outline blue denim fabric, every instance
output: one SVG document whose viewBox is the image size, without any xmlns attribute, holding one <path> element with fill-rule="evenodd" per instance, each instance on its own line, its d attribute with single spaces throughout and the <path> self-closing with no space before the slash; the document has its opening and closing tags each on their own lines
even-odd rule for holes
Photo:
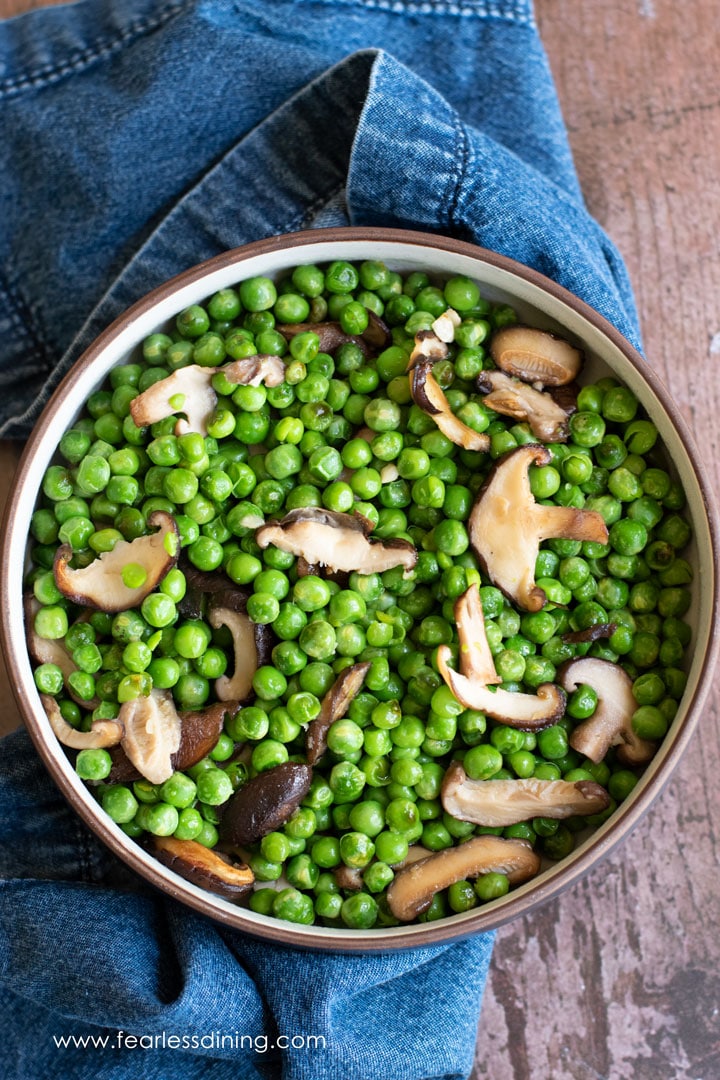
<svg viewBox="0 0 720 1080">
<path fill-rule="evenodd" d="M 263 4 L 217 0 L 83 0 L 0 23 L 0 433 L 24 436 L 62 374 L 97 332 L 128 305 L 168 277 L 231 246 L 296 229 L 347 223 L 406 226 L 458 236 L 519 259 L 560 282 L 598 309 L 637 345 L 638 329 L 629 283 L 617 252 L 583 207 L 552 83 L 528 0 L 279 0 Z M 465 1076 L 471 1067 L 478 1014 L 492 946 L 492 934 L 450 946 L 379 956 L 316 955 L 262 944 L 208 922 L 136 882 L 64 805 L 21 732 L 4 741 L 0 761 L 0 977 L 4 1022 L 0 1077 L 37 1077 L 250 1078 L 385 1080 Z M 169 1034 L 322 1035 L 327 1049 L 258 1052 L 200 1047 L 184 1050 L 57 1050 L 51 1035 L 112 1033 L 119 1028 L 140 1035 Z"/>
</svg>

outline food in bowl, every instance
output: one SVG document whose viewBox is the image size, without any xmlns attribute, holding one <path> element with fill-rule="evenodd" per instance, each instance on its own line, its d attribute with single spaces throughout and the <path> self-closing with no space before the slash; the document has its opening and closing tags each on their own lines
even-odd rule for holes
<svg viewBox="0 0 720 1080">
<path fill-rule="evenodd" d="M 51 725 L 109 817 L 180 875 L 255 912 L 298 923 L 366 929 L 433 920 L 485 904 L 572 852 L 577 837 L 606 820 L 629 794 L 666 732 L 684 691 L 692 567 L 682 553 L 690 538 L 682 488 L 668 469 L 656 426 L 617 378 L 584 381 L 582 352 L 570 341 L 517 321 L 513 308 L 487 299 L 471 277 L 394 272 L 378 261 L 301 264 L 274 281 L 256 274 L 181 311 L 172 327 L 147 337 L 140 352 L 114 369 L 61 440 L 31 524 L 33 568 L 27 579 L 26 616 L 35 680 Z"/>
</svg>

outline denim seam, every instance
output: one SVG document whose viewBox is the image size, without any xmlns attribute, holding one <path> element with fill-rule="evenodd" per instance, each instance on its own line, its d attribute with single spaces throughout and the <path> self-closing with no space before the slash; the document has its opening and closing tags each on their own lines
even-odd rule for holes
<svg viewBox="0 0 720 1080">
<path fill-rule="evenodd" d="M 503 10 L 494 3 L 481 0 L 459 0 L 455 2 L 451 0 L 310 0 L 314 2 L 333 5 L 356 6 L 386 11 L 397 14 L 442 15 L 483 18 L 492 18 L 534 26 L 535 21 L 532 9 L 528 10 L 526 5 L 521 1 L 516 8 Z"/>
<path fill-rule="evenodd" d="M 5 310 L 9 312 L 12 323 L 22 337 L 28 339 L 32 346 L 34 358 L 48 371 L 53 367 L 55 361 L 50 349 L 38 331 L 28 306 L 18 292 L 2 274 L 0 274 L 0 293 L 6 300 Z"/>
<path fill-rule="evenodd" d="M 324 192 L 317 196 L 309 206 L 304 207 L 301 213 L 297 215 L 288 222 L 287 221 L 281 232 L 289 232 L 306 226 L 316 215 L 326 205 L 338 194 L 343 190 L 345 186 L 344 180 L 329 191 Z"/>
<path fill-rule="evenodd" d="M 464 125 L 456 113 L 455 118 L 456 152 L 455 160 L 459 162 L 454 190 L 448 206 L 448 221 L 451 228 L 457 228 L 459 213 L 459 203 L 465 178 L 467 176 L 470 150 L 470 142 Z"/>
<path fill-rule="evenodd" d="M 192 0 L 175 0 L 153 16 L 141 18 L 130 24 L 116 36 L 104 42 L 96 42 L 93 46 L 79 52 L 59 64 L 47 64 L 18 76 L 0 81 L 0 97 L 14 97 L 26 90 L 37 89 L 57 82 L 69 75 L 75 74 L 99 60 L 107 58 L 131 44 L 139 37 L 157 30 L 173 17 L 189 6 Z"/>
</svg>

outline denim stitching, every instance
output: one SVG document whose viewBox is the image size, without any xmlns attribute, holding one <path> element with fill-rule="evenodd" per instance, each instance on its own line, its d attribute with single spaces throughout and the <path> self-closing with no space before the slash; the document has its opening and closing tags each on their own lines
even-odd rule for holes
<svg viewBox="0 0 720 1080">
<path fill-rule="evenodd" d="M 468 166 L 470 150 L 470 144 L 464 124 L 456 113 L 455 118 L 456 148 L 458 149 L 454 160 L 459 161 L 459 167 L 457 171 L 455 187 L 449 202 L 448 213 L 448 221 L 452 229 L 457 228 L 459 212 L 459 203 L 465 178 L 468 174 Z"/>
<path fill-rule="evenodd" d="M 47 345 L 38 332 L 27 305 L 16 289 L 9 282 L 4 276 L 0 275 L 0 293 L 7 302 L 4 306 L 10 317 L 12 324 L 24 338 L 29 338 L 33 348 L 33 354 L 45 370 L 50 370 L 54 363 L 54 357 Z"/>
<path fill-rule="evenodd" d="M 326 192 L 318 196 L 310 205 L 303 208 L 302 212 L 297 215 L 279 231 L 282 233 L 293 231 L 307 226 L 321 209 L 330 202 L 343 190 L 346 183 L 342 182 L 329 192 Z"/>
<path fill-rule="evenodd" d="M 357 6 L 376 9 L 398 14 L 430 14 L 485 18 L 494 18 L 535 26 L 533 9 L 527 10 L 525 3 L 520 2 L 517 8 L 502 8 L 495 4 L 484 0 L 460 0 L 456 3 L 451 0 L 309 0 L 313 2 L 334 5 Z"/>
<path fill-rule="evenodd" d="M 13 97 L 27 90 L 35 89 L 58 82 L 66 76 L 76 73 L 98 60 L 107 58 L 130 44 L 138 37 L 158 29 L 173 17 L 189 6 L 192 0 L 176 0 L 152 17 L 145 17 L 130 24 L 113 39 L 103 44 L 96 44 L 90 48 L 84 50 L 59 65 L 48 64 L 19 76 L 0 81 L 0 96 Z"/>
</svg>

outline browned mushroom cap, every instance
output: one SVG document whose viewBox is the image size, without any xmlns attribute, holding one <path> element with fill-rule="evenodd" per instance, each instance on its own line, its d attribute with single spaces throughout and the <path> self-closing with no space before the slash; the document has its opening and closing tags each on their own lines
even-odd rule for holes
<svg viewBox="0 0 720 1080">
<path fill-rule="evenodd" d="M 332 723 L 344 717 L 354 697 L 358 694 L 371 665 L 370 661 L 355 664 L 343 670 L 334 683 L 324 696 L 318 716 L 308 724 L 306 739 L 306 752 L 308 763 L 313 766 L 327 749 L 327 733 Z"/>
<path fill-rule="evenodd" d="M 95 720 L 88 732 L 79 731 L 67 723 L 63 717 L 56 699 L 49 695 L 41 694 L 40 699 L 49 721 L 51 727 L 58 740 L 64 745 L 74 749 L 86 749 L 107 748 L 117 745 L 123 737 L 124 726 L 120 720 Z"/>
<path fill-rule="evenodd" d="M 392 335 L 389 327 L 383 319 L 374 312 L 367 308 L 368 319 L 368 323 L 367 327 L 361 336 L 363 340 L 377 350 L 382 350 L 388 347 L 392 344 Z"/>
<path fill-rule="evenodd" d="M 57 550 L 54 565 L 54 575 L 57 586 L 61 593 L 76 603 L 96 608 L 109 613 L 124 611 L 139 605 L 164 577 L 177 561 L 179 549 L 179 538 L 175 519 L 167 512 L 157 510 L 148 517 L 148 525 L 159 528 L 155 533 L 138 537 L 131 541 L 120 540 L 112 550 L 104 552 L 85 567 L 74 570 L 69 564 L 73 553 L 70 545 L 63 545 Z M 146 576 L 143 585 L 129 588 L 122 579 L 123 570 L 130 565 L 142 568 Z"/>
<path fill-rule="evenodd" d="M 411 394 L 416 405 L 432 418 L 442 433 L 454 443 L 468 450 L 487 451 L 490 445 L 489 436 L 476 432 L 453 414 L 449 403 L 442 389 L 432 373 L 433 361 L 425 358 L 419 360 L 413 369 L 411 377 Z"/>
<path fill-rule="evenodd" d="M 335 512 L 313 507 L 294 509 L 280 520 L 263 526 L 255 532 L 255 540 L 262 549 L 271 544 L 304 559 L 310 564 L 322 564 L 336 571 L 356 571 L 362 574 L 378 573 L 399 566 L 411 571 L 417 560 L 417 550 L 409 541 L 398 539 L 380 540 L 368 535 L 373 525 L 361 515 Z"/>
<path fill-rule="evenodd" d="M 401 921 L 411 921 L 429 907 L 435 893 L 460 880 L 492 872 L 506 874 L 511 885 L 517 885 L 537 875 L 542 861 L 528 843 L 522 840 L 504 839 L 490 835 L 475 836 L 462 844 L 432 854 L 405 867 L 397 873 L 387 892 L 388 905 L 394 916 Z"/>
<path fill-rule="evenodd" d="M 182 412 L 187 419 L 179 418 L 175 426 L 175 435 L 190 432 L 197 432 L 203 436 L 207 435 L 207 423 L 217 405 L 217 396 L 211 384 L 212 378 L 218 369 L 214 367 L 203 367 L 199 365 L 190 365 L 179 369 L 167 377 L 153 384 L 130 402 L 130 414 L 134 423 L 140 428 Z"/>
<path fill-rule="evenodd" d="M 541 780 L 536 778 L 495 780 L 473 780 L 468 778 L 460 762 L 451 763 L 444 777 L 441 792 L 441 801 L 444 809 L 454 817 L 479 825 L 494 827 L 503 827 L 537 817 L 561 819 L 576 815 L 588 815 L 600 813 L 610 805 L 609 796 L 603 787 L 594 781 Z"/>
<path fill-rule="evenodd" d="M 254 625 L 247 614 L 224 607 L 212 607 L 207 618 L 215 630 L 224 624 L 232 634 L 234 650 L 234 668 L 231 676 L 223 675 L 215 681 L 215 693 L 221 701 L 237 700 L 242 702 L 252 691 L 252 681 L 259 666 Z"/>
<path fill-rule="evenodd" d="M 530 488 L 528 469 L 531 464 L 546 465 L 551 461 L 550 451 L 540 445 L 530 444 L 516 448 L 499 458 L 479 493 L 469 517 L 468 530 L 471 544 L 484 570 L 496 586 L 511 600 L 527 611 L 539 611 L 546 602 L 546 594 L 535 584 L 534 573 L 540 541 L 550 538 L 564 538 L 607 543 L 608 531 L 602 516 L 598 512 L 560 506 L 547 506 L 536 503 Z"/>
<path fill-rule="evenodd" d="M 285 824 L 295 811 L 309 790 L 313 772 L 309 765 L 293 762 L 286 762 L 258 774 L 234 794 L 226 805 L 220 828 L 222 838 L 230 843 L 243 845 L 252 843 Z"/>
<path fill-rule="evenodd" d="M 568 740 L 573 749 L 596 763 L 601 762 L 611 746 L 618 746 L 618 758 L 622 763 L 633 766 L 645 764 L 652 758 L 657 748 L 655 744 L 637 736 L 632 727 L 632 716 L 638 706 L 632 691 L 632 681 L 620 665 L 596 658 L 586 657 L 566 662 L 558 671 L 558 679 L 567 691 L 572 691 L 582 684 L 592 687 L 598 696 L 598 703 L 594 714 L 575 728 Z"/>
<path fill-rule="evenodd" d="M 480 373 L 477 380 L 478 389 L 485 391 L 484 404 L 500 414 L 527 421 L 534 436 L 544 442 L 566 442 L 568 435 L 568 414 L 549 394 L 537 390 L 527 384 L 513 378 L 498 370 L 494 370 Z"/>
<path fill-rule="evenodd" d="M 285 364 L 278 355 L 257 354 L 249 357 L 232 361 L 215 370 L 219 371 L 230 383 L 257 386 L 261 384 L 270 387 L 279 386 L 285 379 Z"/>
<path fill-rule="evenodd" d="M 361 871 L 356 868 L 349 867 L 345 865 L 340 865 L 334 871 L 333 875 L 338 888 L 350 891 L 357 891 L 362 889 L 364 884 Z"/>
<path fill-rule="evenodd" d="M 190 840 L 179 840 L 174 837 L 155 837 L 152 849 L 160 862 L 193 884 L 231 900 L 238 899 L 251 888 L 255 880 L 252 870 L 246 865 L 232 863 L 198 842 Z"/>
<path fill-rule="evenodd" d="M 124 731 L 122 746 L 129 760 L 147 780 L 154 784 L 161 784 L 173 774 L 173 758 L 179 749 L 181 738 L 181 721 L 170 692 L 153 689 L 148 695 L 121 704 L 117 720 L 123 725 Z"/>
<path fill-rule="evenodd" d="M 568 632 L 562 635 L 562 641 L 568 643 L 586 643 L 608 638 L 617 630 L 617 623 L 612 622 L 610 623 L 599 623 L 581 630 Z"/>
<path fill-rule="evenodd" d="M 437 653 L 438 671 L 456 698 L 467 708 L 475 709 L 520 730 L 537 731 L 553 724 L 564 714 L 566 697 L 560 688 L 551 683 L 539 685 L 536 695 L 509 692 L 501 687 L 491 688 L 489 684 L 499 682 L 487 640 L 483 614 L 477 585 L 473 585 L 456 602 L 454 608 L 460 642 L 459 660 L 461 673 L 455 671 L 448 665 L 453 653 L 447 645 L 439 646 Z"/>
<path fill-rule="evenodd" d="M 310 331 L 318 335 L 320 351 L 332 354 L 341 345 L 349 343 L 356 344 L 367 358 L 372 351 L 370 342 L 363 336 L 345 334 L 339 322 L 329 321 L 320 323 L 277 324 L 276 329 L 289 341 L 298 334 Z"/>
<path fill-rule="evenodd" d="M 563 339 L 547 332 L 521 325 L 515 325 L 501 329 L 494 334 L 490 343 L 490 353 L 496 365 L 504 371 L 527 382 L 556 386 L 570 382 L 577 377 L 583 362 L 583 354 Z"/>
</svg>

